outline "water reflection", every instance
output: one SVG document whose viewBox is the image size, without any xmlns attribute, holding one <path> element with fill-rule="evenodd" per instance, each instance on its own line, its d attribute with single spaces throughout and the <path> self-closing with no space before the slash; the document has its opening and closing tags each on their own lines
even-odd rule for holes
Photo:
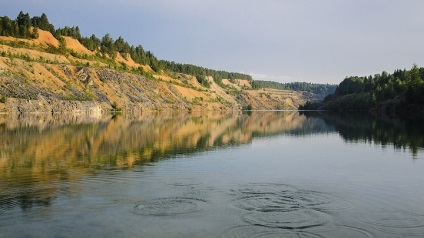
<svg viewBox="0 0 424 238">
<path fill-rule="evenodd" d="M 400 234 L 423 235 L 424 211 L 417 209 L 422 207 L 422 193 L 419 160 L 401 160 L 397 152 L 393 155 L 377 147 L 356 146 L 352 143 L 373 143 L 402 150 L 410 150 L 413 155 L 422 155 L 424 130 L 420 121 L 380 118 L 368 115 L 284 112 L 253 112 L 249 114 L 212 112 L 200 114 L 183 114 L 165 113 L 98 117 L 37 115 L 13 117 L 0 116 L 0 235 L 32 236 L 32 231 L 41 236 L 58 236 L 64 232 L 69 236 L 83 236 L 76 231 L 89 231 L 96 236 L 155 234 L 164 227 L 179 231 L 168 236 L 193 237 L 208 230 L 213 238 L 222 233 L 224 237 L 256 236 L 313 237 L 371 237 L 375 234 L 391 234 L 395 237 Z M 371 159 L 380 156 L 392 156 L 383 162 Z M 345 156 L 348 150 L 362 153 Z M 402 154 L 401 158 L 410 157 L 408 152 Z M 328 187 L 324 184 L 333 184 L 336 188 Z"/>
<path fill-rule="evenodd" d="M 35 206 L 48 206 L 56 196 L 58 189 L 57 181 L 76 181 L 86 174 L 96 174 L 99 169 L 126 169 L 149 162 L 184 154 L 196 153 L 207 150 L 250 143 L 255 136 L 267 136 L 301 130 L 307 122 L 307 118 L 293 113 L 255 113 L 251 115 L 220 113 L 196 114 L 174 114 L 170 113 L 152 114 L 144 114 L 138 117 L 125 116 L 98 118 L 75 116 L 54 117 L 50 115 L 32 115 L 15 117 L 7 117 L 3 116 L 0 120 L 0 180 L 0 211 L 18 206 L 25 210 Z M 73 191 L 68 191 L 71 196 Z"/>
<path fill-rule="evenodd" d="M 8 168 L 8 174 L 14 168 L 28 167 L 37 170 L 48 167 L 59 168 L 65 166 L 98 168 L 107 165 L 129 167 L 135 164 L 154 161 L 177 155 L 250 143 L 254 137 L 265 137 L 283 134 L 294 136 L 328 133 L 339 133 L 346 142 L 371 142 L 385 146 L 391 145 L 397 149 L 409 149 L 415 154 L 424 147 L 424 124 L 418 120 L 414 120 L 379 118 L 371 115 L 354 113 L 335 114 L 321 113 L 272 112 L 255 112 L 250 115 L 237 113 L 179 114 L 166 113 L 156 114 L 146 114 L 136 117 L 125 116 L 97 118 L 93 118 L 81 116 L 69 116 L 35 115 L 21 116 L 17 118 L 2 116 L 0 120 L 0 168 Z"/>
<path fill-rule="evenodd" d="M 318 118 L 323 120 L 328 125 L 332 125 L 337 132 L 342 136 L 345 141 L 356 143 L 373 143 L 382 145 L 383 147 L 392 146 L 396 149 L 409 149 L 415 157 L 417 155 L 418 151 L 424 148 L 424 124 L 422 120 L 411 118 L 394 118 L 380 117 L 364 113 L 356 113 L 352 112 L 350 113 L 305 113 L 304 115 L 310 118 Z"/>
<path fill-rule="evenodd" d="M 3 116 L 0 120 L 0 167 L 2 178 L 13 178 L 16 170 L 28 169 L 29 177 L 39 174 L 46 174 L 49 178 L 70 179 L 67 168 L 82 169 L 80 173 L 90 173 L 96 170 L 88 170 L 84 168 L 105 168 L 109 166 L 124 169 L 145 163 L 180 155 L 231 146 L 236 146 L 250 143 L 254 137 L 265 137 L 284 134 L 294 136 L 329 133 L 339 133 L 346 142 L 373 142 L 384 146 L 391 145 L 398 149 L 409 148 L 415 156 L 424 146 L 424 124 L 416 120 L 384 119 L 362 114 L 342 114 L 279 112 L 256 112 L 249 115 L 235 113 L 179 114 L 166 113 L 156 114 L 144 114 L 137 117 L 126 116 L 94 118 L 80 116 L 54 117 L 50 115 L 24 116 L 17 118 Z M 36 178 L 41 182 L 44 178 Z"/>
<path fill-rule="evenodd" d="M 144 114 L 136 118 L 129 118 L 121 115 L 114 119 L 108 118 L 102 118 L 98 119 L 73 117 L 69 118 L 54 118 L 47 116 L 39 115 L 35 117 L 30 116 L 17 119 L 11 118 L 2 121 L 0 129 L 0 168 L 7 168 L 8 173 L 16 169 L 25 167 L 40 171 L 44 168 L 60 168 L 64 166 L 81 167 L 92 167 L 96 168 L 108 165 L 130 167 L 135 164 L 160 160 L 172 156 L 202 151 L 220 147 L 233 146 L 250 143 L 253 137 L 270 136 L 285 133 L 300 135 L 324 131 L 326 127 L 322 120 L 309 119 L 294 112 L 282 112 L 278 113 L 253 113 L 252 115 L 215 113 L 203 114 Z"/>
</svg>

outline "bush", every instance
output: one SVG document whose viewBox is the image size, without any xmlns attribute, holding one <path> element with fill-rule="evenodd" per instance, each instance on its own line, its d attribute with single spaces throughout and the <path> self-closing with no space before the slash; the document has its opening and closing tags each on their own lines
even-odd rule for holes
<svg viewBox="0 0 424 238">
<path fill-rule="evenodd" d="M 6 96 L 1 96 L 0 99 L 0 103 L 6 103 L 7 101 L 7 100 Z"/>
<path fill-rule="evenodd" d="M 242 110 L 246 111 L 250 111 L 253 110 L 253 106 L 250 104 L 247 105 L 242 107 Z"/>
<path fill-rule="evenodd" d="M 210 88 L 211 85 L 209 81 L 206 77 L 205 75 L 196 75 L 196 78 L 199 83 L 207 88 Z"/>
<path fill-rule="evenodd" d="M 116 102 L 113 102 L 111 103 L 112 111 L 122 111 L 122 109 L 120 108 Z"/>
</svg>

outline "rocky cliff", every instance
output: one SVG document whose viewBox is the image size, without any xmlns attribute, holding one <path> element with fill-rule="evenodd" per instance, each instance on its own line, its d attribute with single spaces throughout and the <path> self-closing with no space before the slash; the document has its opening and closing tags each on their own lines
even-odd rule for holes
<svg viewBox="0 0 424 238">
<path fill-rule="evenodd" d="M 224 80 L 221 85 L 216 84 L 212 77 L 206 77 L 207 87 L 199 83 L 194 76 L 190 75 L 162 71 L 158 72 L 153 71 L 149 66 L 135 64 L 130 57 L 119 55 L 114 60 L 115 64 L 111 66 L 92 55 L 83 54 L 88 50 L 71 39 L 67 39 L 70 54 L 51 54 L 48 50 L 52 43 L 42 41 L 43 38 L 51 40 L 53 36 L 45 37 L 50 33 L 41 31 L 40 38 L 33 40 L 25 40 L 6 37 L 0 37 L 0 112 L 7 113 L 20 113 L 37 112 L 60 113 L 64 112 L 101 114 L 113 110 L 119 110 L 137 113 L 142 111 L 169 110 L 197 111 L 202 110 L 238 110 L 249 105 L 254 109 L 264 110 L 285 109 L 294 109 L 314 95 L 285 90 L 267 89 L 254 90 L 248 80 Z"/>
</svg>

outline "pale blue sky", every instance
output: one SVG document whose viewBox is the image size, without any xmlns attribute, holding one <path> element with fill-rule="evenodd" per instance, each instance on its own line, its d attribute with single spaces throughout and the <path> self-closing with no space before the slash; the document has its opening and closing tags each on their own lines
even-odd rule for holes
<svg viewBox="0 0 424 238">
<path fill-rule="evenodd" d="M 410 68 L 415 63 L 424 67 L 424 0 L 418 0 L 177 0 L 78 0 L 68 1 L 46 0 L 26 0 L 12 1 L 0 0 L 1 5 L 0 14 L 15 18 L 21 9 L 32 16 L 46 13 L 49 19 L 56 27 L 71 26 L 79 26 L 82 34 L 88 36 L 94 33 L 100 38 L 108 32 L 114 39 L 121 36 L 133 45 L 142 44 L 145 49 L 154 52 L 158 58 L 183 63 L 188 63 L 216 69 L 253 74 L 254 79 L 270 80 L 283 82 L 298 81 L 330 83 L 339 83 L 345 76 L 377 74 L 384 70 L 391 72 L 399 68 Z"/>
</svg>

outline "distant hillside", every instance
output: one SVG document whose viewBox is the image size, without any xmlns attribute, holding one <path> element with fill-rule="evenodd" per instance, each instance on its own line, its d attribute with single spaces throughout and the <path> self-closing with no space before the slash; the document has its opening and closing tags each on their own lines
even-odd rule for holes
<svg viewBox="0 0 424 238">
<path fill-rule="evenodd" d="M 253 81 L 252 83 L 252 87 L 257 89 L 262 88 L 270 88 L 284 90 L 300 91 L 309 93 L 313 94 L 317 96 L 316 100 L 319 101 L 326 96 L 334 93 L 337 87 L 337 85 L 325 84 L 321 84 L 301 82 L 282 83 L 270 81 Z"/>
<path fill-rule="evenodd" d="M 189 64 L 182 64 L 157 59 L 152 52 L 144 50 L 142 46 L 130 46 L 121 36 L 114 41 L 108 33 L 100 39 L 93 35 L 89 37 L 82 37 L 78 27 L 67 27 L 56 29 L 48 20 L 44 13 L 39 17 L 31 17 L 21 11 L 15 21 L 6 16 L 0 18 L 0 112 L 61 112 L 68 111 L 79 112 L 86 111 L 101 112 L 109 110 L 119 110 L 134 111 L 171 109 L 182 110 L 230 110 L 246 108 L 261 109 L 295 109 L 307 100 L 315 101 L 323 98 L 331 87 L 327 85 L 311 85 L 300 88 L 280 88 L 254 81 L 250 75 L 209 69 Z M 309 90 L 312 88 L 322 88 L 318 90 Z"/>
<path fill-rule="evenodd" d="M 377 74 L 373 76 L 357 77 L 359 76 L 348 77 L 341 82 L 337 88 L 334 94 L 329 95 L 320 103 L 312 103 L 308 102 L 299 109 L 312 110 L 316 109 L 345 111 L 348 110 L 371 110 L 379 113 L 390 114 L 419 113 L 424 115 L 424 68 L 419 68 L 416 64 L 409 70 L 397 70 L 391 74 L 384 71 L 382 74 Z"/>
</svg>

